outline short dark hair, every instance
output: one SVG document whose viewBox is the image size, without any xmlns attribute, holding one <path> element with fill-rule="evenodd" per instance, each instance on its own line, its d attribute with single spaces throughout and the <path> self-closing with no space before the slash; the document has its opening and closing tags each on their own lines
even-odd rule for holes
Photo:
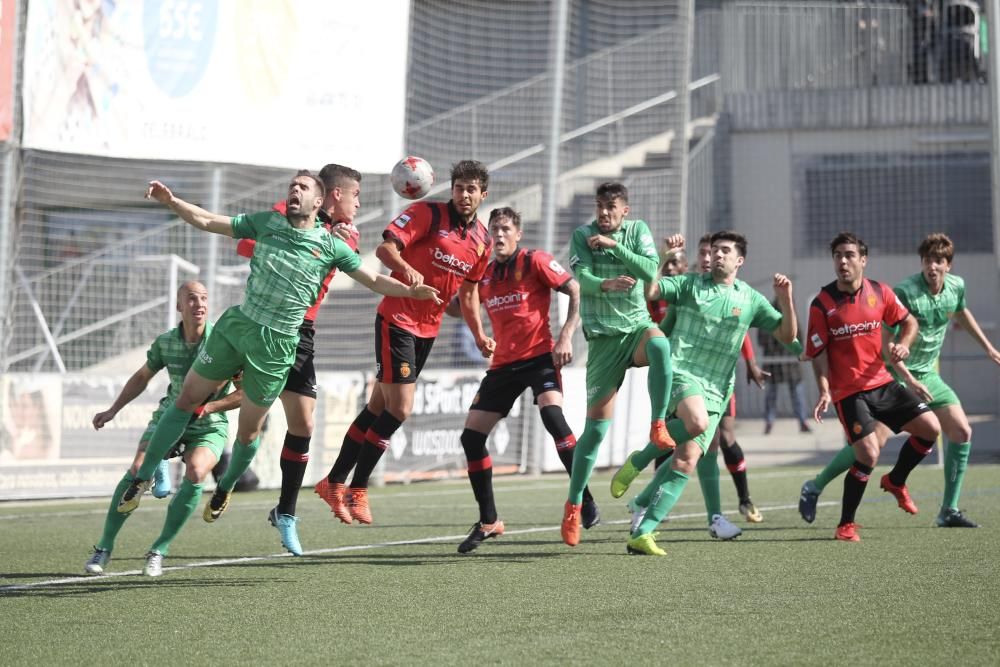
<svg viewBox="0 0 1000 667">
<path fill-rule="evenodd" d="M 521 229 L 521 215 L 511 207 L 506 206 L 492 209 L 489 216 L 489 222 L 492 223 L 495 219 L 502 218 L 509 219 L 514 226 L 518 229 Z"/>
<path fill-rule="evenodd" d="M 743 235 L 731 230 L 724 230 L 713 233 L 710 238 L 710 242 L 713 246 L 717 241 L 732 241 L 740 254 L 744 259 L 747 255 L 747 243 L 746 239 Z"/>
<path fill-rule="evenodd" d="M 704 245 L 711 245 L 712 239 L 713 234 L 710 232 L 703 235 L 699 240 L 698 244 L 699 246 Z"/>
<path fill-rule="evenodd" d="M 932 233 L 923 239 L 918 249 L 919 256 L 923 259 L 930 257 L 932 258 L 945 260 L 951 263 L 954 256 L 954 245 L 951 239 L 945 233 Z"/>
<path fill-rule="evenodd" d="M 607 200 L 620 199 L 627 204 L 629 200 L 628 190 L 626 186 L 619 182 L 604 182 L 597 187 L 596 194 L 596 198 Z"/>
<path fill-rule="evenodd" d="M 461 160 L 453 165 L 450 178 L 452 187 L 457 180 L 465 180 L 467 181 L 478 180 L 482 191 L 488 191 L 489 175 L 486 165 L 478 161 L 472 160 Z"/>
<path fill-rule="evenodd" d="M 319 172 L 319 176 L 328 191 L 336 187 L 344 187 L 350 181 L 355 181 L 359 183 L 363 180 L 361 173 L 352 168 L 334 163 L 328 163 Z"/>
<path fill-rule="evenodd" d="M 868 256 L 868 248 L 862 239 L 853 233 L 844 231 L 839 233 L 832 241 L 830 245 L 832 255 L 836 250 L 837 246 L 844 244 L 853 244 L 857 246 L 860 256 Z"/>
<path fill-rule="evenodd" d="M 325 184 L 322 179 L 307 169 L 301 169 L 295 174 L 295 178 L 304 176 L 309 177 L 319 189 L 321 197 L 325 197 L 327 189 Z"/>
</svg>

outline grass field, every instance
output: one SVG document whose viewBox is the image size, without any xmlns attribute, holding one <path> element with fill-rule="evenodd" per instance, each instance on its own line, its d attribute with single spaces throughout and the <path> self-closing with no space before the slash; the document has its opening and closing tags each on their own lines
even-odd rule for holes
<svg viewBox="0 0 1000 667">
<path fill-rule="evenodd" d="M 454 550 L 476 517 L 471 493 L 465 483 L 440 483 L 373 490 L 374 526 L 343 526 L 309 489 L 302 490 L 300 534 L 308 555 L 298 559 L 281 553 L 277 533 L 265 520 L 277 492 L 237 494 L 227 514 L 213 526 L 195 516 L 173 546 L 162 578 L 142 577 L 143 554 L 160 530 L 166 502 L 147 497 L 122 531 L 107 577 L 78 576 L 100 531 L 107 500 L 0 504 L 0 607 L 3 611 L 0 664 L 312 664 L 347 661 L 356 664 L 763 664 L 1000 665 L 1000 567 L 1000 468 L 981 464 L 969 470 L 962 505 L 984 527 L 977 530 L 932 528 L 942 484 L 940 469 L 918 468 L 909 483 L 922 513 L 909 517 L 872 482 L 859 513 L 863 543 L 850 545 L 832 540 L 842 486 L 838 480 L 826 490 L 815 525 L 802 523 L 794 507 L 806 470 L 752 469 L 751 485 L 766 520 L 730 543 L 709 538 L 698 485 L 693 481 L 658 539 L 668 558 L 625 556 L 626 514 L 622 503 L 609 499 L 606 473 L 593 481 L 604 519 L 574 550 L 562 545 L 557 528 L 566 487 L 565 477 L 503 479 L 497 483 L 497 503 L 509 533 L 464 557 Z M 735 510 L 732 488 L 724 474 L 724 504 Z"/>
</svg>

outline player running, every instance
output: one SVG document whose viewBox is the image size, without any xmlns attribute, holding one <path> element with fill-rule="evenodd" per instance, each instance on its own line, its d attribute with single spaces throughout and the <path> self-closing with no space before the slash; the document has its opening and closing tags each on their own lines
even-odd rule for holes
<svg viewBox="0 0 1000 667">
<path fill-rule="evenodd" d="M 305 311 L 316 301 L 322 281 L 332 268 L 338 268 L 373 291 L 387 295 L 440 302 L 435 288 L 420 284 L 406 285 L 391 277 L 382 276 L 361 266 L 361 259 L 344 242 L 316 224 L 316 216 L 325 198 L 324 182 L 307 171 L 300 171 L 289 184 L 285 215 L 270 211 L 232 217 L 211 213 L 177 197 L 160 181 L 151 181 L 146 196 L 170 208 L 184 221 L 201 230 L 237 238 L 252 238 L 257 240 L 243 303 L 225 310 L 186 376 L 179 396 L 163 413 L 150 440 L 146 457 L 131 485 L 125 491 L 117 510 L 124 513 L 135 510 L 148 486 L 155 466 L 180 438 L 193 412 L 239 369 L 244 369 L 243 383 L 244 397 L 240 405 L 239 423 L 230 466 L 233 481 L 247 469 L 259 447 L 262 425 L 269 409 L 282 390 L 293 362 Z M 227 508 L 228 494 L 220 505 L 209 502 L 216 519 Z"/>
<path fill-rule="evenodd" d="M 606 182 L 597 187 L 595 200 L 596 220 L 577 228 L 572 235 L 570 263 L 580 284 L 582 324 L 588 347 L 586 375 L 587 407 L 585 426 L 575 449 L 569 490 L 561 525 L 561 537 L 569 547 L 579 544 L 584 489 L 595 466 L 599 447 L 610 428 L 617 392 L 629 367 L 649 366 L 647 381 L 651 410 L 650 441 L 665 450 L 674 446 L 665 421 L 671 374 L 669 341 L 651 319 L 646 305 L 645 284 L 654 279 L 659 264 L 656 247 L 647 224 L 640 219 L 626 220 L 629 210 L 627 187 L 620 183 Z"/>
<path fill-rule="evenodd" d="M 280 396 L 288 427 L 280 457 L 281 489 L 278 504 L 268 513 L 268 520 L 279 532 L 282 545 L 293 555 L 303 555 L 297 528 L 296 504 L 308 462 L 317 394 L 317 382 L 314 361 L 315 320 L 337 269 L 333 268 L 323 280 L 317 299 L 307 311 L 299 330 L 299 340 L 294 361 Z M 318 174 L 326 189 L 326 198 L 316 218 L 326 230 L 337 235 L 356 253 L 361 235 L 353 222 L 360 205 L 362 175 L 356 170 L 337 164 L 326 164 Z M 221 498 L 212 497 L 217 508 L 222 506 L 236 481 L 225 475 L 215 491 Z M 256 241 L 248 238 L 238 241 L 237 253 L 252 258 Z M 217 517 L 209 503 L 204 514 L 205 521 L 214 521 Z M 272 208 L 279 213 L 286 213 L 286 203 L 283 199 Z"/>
<path fill-rule="evenodd" d="M 181 324 L 158 336 L 147 351 L 147 361 L 130 377 L 109 409 L 96 414 L 93 419 L 94 430 L 99 430 L 114 419 L 120 410 L 140 395 L 159 371 L 166 368 L 170 379 L 169 385 L 140 440 L 132 465 L 115 488 L 105 519 L 103 532 L 84 568 L 87 574 L 102 574 L 109 563 L 117 535 L 131 514 L 118 512 L 117 507 L 122 496 L 132 483 L 145 458 L 150 438 L 160 418 L 178 396 L 186 374 L 213 328 L 207 320 L 208 296 L 206 288 L 199 282 L 189 281 L 178 288 L 176 308 L 181 313 Z M 146 555 L 144 574 L 158 577 L 162 572 L 162 560 L 168 553 L 170 545 L 195 510 L 201 497 L 204 479 L 215 465 L 227 442 L 228 420 L 225 411 L 238 407 L 242 396 L 241 390 L 230 394 L 228 381 L 188 420 L 179 441 L 186 467 L 184 478 L 177 493 L 168 506 L 163 530 Z M 169 464 L 164 458 L 157 469 Z"/>
<path fill-rule="evenodd" d="M 485 334 L 480 317 L 477 285 L 489 262 L 491 239 L 486 227 L 477 217 L 478 208 L 487 196 L 489 176 L 484 164 L 466 159 L 453 166 L 451 174 L 451 199 L 448 203 L 420 202 L 410 206 L 387 226 L 376 255 L 403 284 L 433 286 L 444 301 L 420 304 L 388 295 L 379 305 L 375 322 L 376 385 L 368 402 L 348 429 L 340 453 L 327 476 L 316 485 L 315 492 L 327 502 L 335 516 L 345 523 L 356 521 L 369 525 L 373 520 L 367 494 L 369 479 L 394 434 L 412 412 L 416 383 L 439 331 L 446 304 L 458 293 L 462 314 L 485 358 L 492 354 L 495 342 Z M 349 489 L 345 483 L 353 467 L 354 472 Z"/>
<path fill-rule="evenodd" d="M 797 325 L 792 298 L 792 281 L 780 274 L 774 274 L 774 287 L 780 308 L 776 310 L 764 296 L 735 277 L 746 258 L 746 242 L 743 236 L 730 230 L 712 234 L 713 261 L 710 273 L 692 274 L 663 278 L 649 288 L 648 295 L 651 299 L 666 298 L 675 319 L 671 333 L 674 381 L 669 410 L 677 415 L 667 426 L 678 445 L 668 466 L 662 466 L 647 486 L 631 503 L 631 508 L 646 507 L 645 514 L 632 531 L 626 547 L 629 553 L 665 556 L 665 552 L 657 546 L 652 533 L 677 502 L 692 473 L 707 450 L 733 390 L 735 368 L 746 333 L 751 326 L 771 331 L 783 343 L 790 344 L 796 339 Z M 661 452 L 652 443 L 634 454 L 614 476 L 623 493 L 639 473 Z M 712 516 L 709 529 L 713 537 L 727 537 L 714 530 L 720 515 Z M 716 464 L 715 488 L 718 493 L 718 469 Z"/>
<path fill-rule="evenodd" d="M 485 540 L 503 535 L 504 523 L 498 517 L 492 486 L 492 462 L 486 444 L 488 436 L 499 420 L 505 417 L 526 388 L 531 388 L 544 426 L 554 441 L 558 455 L 567 472 L 571 472 L 576 439 L 565 419 L 562 408 L 563 395 L 560 369 L 572 361 L 572 336 L 579 323 L 579 284 L 551 255 L 540 250 L 524 249 L 519 246 L 522 235 L 520 214 L 508 207 L 491 210 L 489 228 L 493 243 L 493 256 L 479 285 L 479 297 L 488 314 L 496 342 L 491 364 L 474 399 L 461 436 L 461 442 L 467 458 L 469 479 L 479 508 L 480 517 L 468 536 L 457 548 L 460 553 L 472 552 Z M 569 295 L 567 317 L 555 343 L 550 329 L 549 318 L 552 289 Z M 600 523 L 599 511 L 588 488 L 584 488 L 582 522 L 586 529 Z M 453 314 L 454 300 L 448 314 Z"/>
<path fill-rule="evenodd" d="M 940 352 L 952 318 L 975 339 L 994 363 L 1000 364 L 1000 354 L 983 333 L 965 300 L 965 285 L 962 278 L 951 273 L 955 245 L 946 234 L 934 233 L 924 238 L 918 249 L 923 271 L 906 279 L 894 288 L 897 297 L 916 319 L 919 325 L 917 336 L 906 363 L 912 377 L 926 389 L 932 397 L 929 404 L 939 421 L 947 439 L 944 460 L 944 498 L 935 522 L 938 527 L 979 527 L 976 523 L 964 515 L 958 505 L 971 447 L 971 426 L 956 393 L 945 383 L 936 370 Z M 798 508 L 803 519 L 811 523 L 815 518 L 819 495 L 827 484 L 849 468 L 853 462 L 853 451 L 848 444 L 817 477 L 803 484 Z M 905 384 L 906 380 L 894 367 L 890 372 L 897 381 Z"/>
<path fill-rule="evenodd" d="M 823 287 L 811 304 L 805 355 L 812 360 L 820 395 L 813 415 L 819 422 L 832 402 L 855 456 L 845 479 L 841 518 L 835 533 L 837 540 L 860 542 L 855 516 L 884 441 L 875 430 L 879 421 L 897 433 L 904 430 L 911 434 L 892 470 L 881 478 L 880 487 L 895 496 L 901 508 L 910 513 L 917 511 L 905 485 L 908 475 L 930 451 L 940 432 L 938 419 L 924 401 L 929 399 L 926 389 L 914 380 L 903 363 L 917 334 L 917 321 L 888 286 L 863 277 L 869 251 L 864 242 L 852 233 L 842 232 L 830 243 L 837 280 Z M 888 343 L 889 360 L 907 380 L 908 388 L 893 380 L 883 361 L 883 325 L 900 328 L 897 339 Z"/>
</svg>

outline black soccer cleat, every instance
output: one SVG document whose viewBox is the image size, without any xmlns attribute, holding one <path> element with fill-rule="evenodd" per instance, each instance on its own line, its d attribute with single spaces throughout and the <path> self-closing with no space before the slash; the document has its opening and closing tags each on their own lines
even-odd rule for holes
<svg viewBox="0 0 1000 667">
<path fill-rule="evenodd" d="M 458 546 L 458 553 L 468 553 L 475 550 L 483 541 L 500 536 L 504 533 L 504 525 L 501 519 L 497 519 L 493 524 L 485 524 L 478 522 L 474 525 L 468 537 Z"/>
<path fill-rule="evenodd" d="M 599 509 L 592 497 L 584 500 L 581 510 L 581 523 L 584 529 L 589 529 L 599 524 L 601 519 Z"/>
</svg>

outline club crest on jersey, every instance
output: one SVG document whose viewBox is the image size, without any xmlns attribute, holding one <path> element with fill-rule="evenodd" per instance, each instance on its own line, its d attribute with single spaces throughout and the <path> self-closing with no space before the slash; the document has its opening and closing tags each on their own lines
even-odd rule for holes
<svg viewBox="0 0 1000 667">
<path fill-rule="evenodd" d="M 410 366 L 407 362 L 403 362 L 399 368 L 399 373 L 400 377 L 404 378 L 408 378 L 411 374 L 411 370 Z"/>
<path fill-rule="evenodd" d="M 733 307 L 731 312 L 734 317 L 738 317 L 740 316 L 742 312 L 741 308 L 737 307 Z"/>
<path fill-rule="evenodd" d="M 874 294 L 870 294 L 867 298 L 867 302 L 870 308 L 871 307 L 875 307 L 875 306 L 877 302 L 876 296 Z"/>
<path fill-rule="evenodd" d="M 482 257 L 485 251 L 485 246 L 483 243 L 479 243 L 476 249 L 476 252 L 478 257 Z"/>
<path fill-rule="evenodd" d="M 519 269 L 515 271 L 515 281 L 521 281 L 523 277 L 523 272 Z"/>
<path fill-rule="evenodd" d="M 321 257 L 321 253 L 319 249 L 315 248 L 314 248 L 312 249 L 311 250 L 311 254 L 318 259 L 319 258 Z"/>
</svg>

